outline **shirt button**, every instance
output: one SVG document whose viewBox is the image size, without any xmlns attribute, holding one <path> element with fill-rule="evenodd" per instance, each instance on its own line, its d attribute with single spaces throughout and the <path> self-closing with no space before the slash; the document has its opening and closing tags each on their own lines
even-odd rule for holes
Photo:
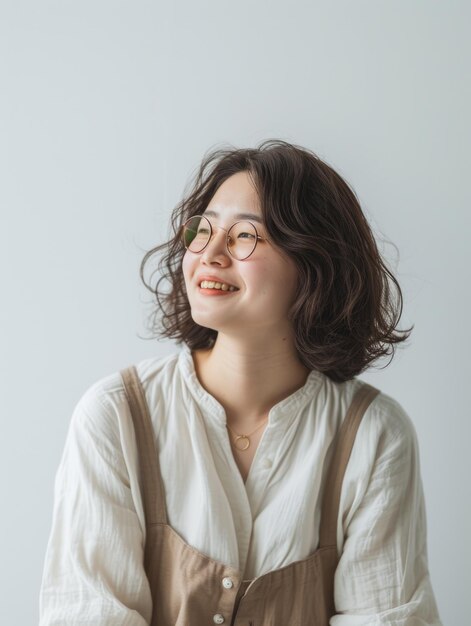
<svg viewBox="0 0 471 626">
<path fill-rule="evenodd" d="M 215 614 L 213 617 L 213 621 L 217 624 L 221 624 L 225 621 L 223 616 L 220 614 Z"/>
<path fill-rule="evenodd" d="M 232 588 L 233 587 L 233 583 L 230 577 L 224 577 L 222 581 L 224 587 L 228 589 Z"/>
<path fill-rule="evenodd" d="M 262 464 L 264 468 L 269 469 L 272 465 L 272 460 L 270 458 L 266 458 L 263 460 L 263 464 Z"/>
</svg>

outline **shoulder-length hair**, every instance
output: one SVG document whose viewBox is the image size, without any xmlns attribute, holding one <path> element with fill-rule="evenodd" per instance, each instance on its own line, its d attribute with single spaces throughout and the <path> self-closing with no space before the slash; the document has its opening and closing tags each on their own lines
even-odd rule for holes
<svg viewBox="0 0 471 626">
<path fill-rule="evenodd" d="M 357 376 L 375 360 L 386 354 L 394 355 L 394 345 L 407 339 L 413 327 L 402 331 L 395 331 L 402 312 L 402 294 L 399 284 L 381 257 L 371 229 L 354 192 L 340 175 L 310 150 L 281 140 L 271 139 L 262 142 L 255 148 L 238 149 L 234 147 L 215 149 L 205 154 L 189 191 L 171 214 L 172 237 L 167 241 L 146 252 L 140 266 L 140 276 L 146 288 L 154 294 L 157 305 L 151 314 L 151 327 L 156 339 L 170 338 L 187 345 L 191 350 L 213 347 L 218 331 L 196 324 L 192 317 L 182 270 L 182 259 L 186 251 L 181 239 L 181 226 L 191 216 L 203 213 L 219 186 L 231 175 L 243 171 L 249 173 L 259 198 L 263 221 L 272 243 L 294 260 L 298 270 L 298 283 L 295 297 L 289 312 L 289 318 L 293 325 L 296 351 L 301 362 L 310 369 L 321 371 L 334 381 L 342 382 Z M 164 252 L 157 269 L 160 277 L 154 287 L 144 279 L 145 265 L 154 254 Z M 158 288 L 164 279 L 169 281 L 170 289 L 165 292 Z M 397 300 L 393 299 L 392 285 L 397 291 Z"/>
</svg>

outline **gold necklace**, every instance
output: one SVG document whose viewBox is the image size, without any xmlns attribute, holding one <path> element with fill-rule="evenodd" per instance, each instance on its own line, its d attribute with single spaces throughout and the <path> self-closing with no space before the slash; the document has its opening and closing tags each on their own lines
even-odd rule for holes
<svg viewBox="0 0 471 626">
<path fill-rule="evenodd" d="M 260 426 L 251 433 L 247 435 L 239 435 L 236 433 L 226 424 L 227 428 L 236 435 L 236 438 L 234 442 L 234 447 L 242 451 L 248 449 L 250 445 L 250 435 L 251 435 L 264 425 L 264 423 L 269 419 L 267 418 Z M 239 439 L 245 439 L 247 443 L 248 444 L 244 447 L 240 448 L 237 444 L 237 443 Z"/>
</svg>

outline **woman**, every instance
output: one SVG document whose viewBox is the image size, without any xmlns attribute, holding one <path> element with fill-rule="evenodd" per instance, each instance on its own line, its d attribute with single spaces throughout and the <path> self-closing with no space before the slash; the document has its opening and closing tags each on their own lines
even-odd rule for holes
<svg viewBox="0 0 471 626">
<path fill-rule="evenodd" d="M 411 330 L 396 331 L 402 307 L 401 289 L 379 254 L 373 234 L 355 196 L 343 178 L 309 150 L 283 141 L 267 140 L 254 149 L 216 150 L 205 157 L 191 191 L 173 212 L 173 238 L 145 254 L 141 267 L 141 279 L 156 296 L 155 335 L 177 340 L 182 349 L 164 358 L 150 358 L 99 380 L 86 391 L 74 410 L 56 480 L 53 518 L 40 593 L 40 624 L 165 625 L 235 624 L 248 626 L 329 624 L 333 626 L 441 624 L 428 571 L 425 508 L 417 438 L 412 421 L 397 400 L 357 378 L 379 357 L 394 352 L 394 344 L 407 340 Z M 164 249 L 160 278 L 153 288 L 142 273 L 150 257 Z M 162 279 L 170 282 L 169 291 L 158 290 Z M 393 301 L 390 280 L 398 290 L 398 302 Z"/>
</svg>

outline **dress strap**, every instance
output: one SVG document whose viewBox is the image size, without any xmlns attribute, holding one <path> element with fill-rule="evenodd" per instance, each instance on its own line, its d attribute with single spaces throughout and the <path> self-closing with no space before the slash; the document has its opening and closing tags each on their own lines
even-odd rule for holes
<svg viewBox="0 0 471 626">
<path fill-rule="evenodd" d="M 344 419 L 335 437 L 333 445 L 334 446 L 322 500 L 321 516 L 319 540 L 319 547 L 337 545 L 337 525 L 340 501 L 341 490 L 345 472 L 351 453 L 359 425 L 366 410 L 375 397 L 379 394 L 380 390 L 362 381 L 362 384 L 355 394 L 348 409 Z"/>
<path fill-rule="evenodd" d="M 165 501 L 165 493 L 159 465 L 159 460 L 155 440 L 154 431 L 144 391 L 135 366 L 131 366 L 120 371 L 123 381 L 132 417 L 136 439 L 139 461 L 140 483 L 144 507 L 146 526 L 157 523 L 167 524 L 167 515 Z"/>
</svg>

